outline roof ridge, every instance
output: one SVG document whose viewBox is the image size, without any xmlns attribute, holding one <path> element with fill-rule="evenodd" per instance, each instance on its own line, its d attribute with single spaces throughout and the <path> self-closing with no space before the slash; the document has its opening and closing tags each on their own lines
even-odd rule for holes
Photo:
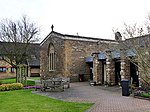
<svg viewBox="0 0 150 112">
<path fill-rule="evenodd" d="M 105 39 L 92 37 L 83 36 L 77 35 L 64 34 L 53 31 L 51 32 L 54 33 L 55 33 L 62 36 L 66 36 L 79 38 L 83 38 L 97 40 L 103 40 L 114 41 L 116 40 L 109 39 Z"/>
<path fill-rule="evenodd" d="M 81 39 L 89 39 L 95 41 L 101 41 L 99 40 L 105 41 L 109 41 L 116 42 L 116 40 L 108 39 L 97 38 L 93 37 L 89 37 L 77 35 L 64 34 L 56 32 L 57 31 L 52 31 L 45 37 L 47 38 L 44 38 L 42 42 L 39 44 L 41 45 L 48 39 L 51 34 L 55 34 L 60 36 L 64 39 L 69 39 L 67 37 L 74 38 L 78 39 L 76 38 Z"/>
</svg>

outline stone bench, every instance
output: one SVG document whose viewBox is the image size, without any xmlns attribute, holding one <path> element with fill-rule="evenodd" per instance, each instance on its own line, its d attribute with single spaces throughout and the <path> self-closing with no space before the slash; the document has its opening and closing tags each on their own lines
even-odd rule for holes
<svg viewBox="0 0 150 112">
<path fill-rule="evenodd" d="M 65 90 L 63 89 L 70 88 L 70 78 L 52 78 L 54 79 L 41 80 L 35 81 L 35 86 L 38 87 L 34 90 L 41 89 L 41 91 L 46 91 L 46 89 L 55 90 L 56 88 L 60 88 L 63 92 Z"/>
</svg>

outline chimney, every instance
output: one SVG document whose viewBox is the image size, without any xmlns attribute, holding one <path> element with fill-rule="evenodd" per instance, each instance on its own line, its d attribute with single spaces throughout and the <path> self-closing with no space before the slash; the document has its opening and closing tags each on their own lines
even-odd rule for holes
<svg viewBox="0 0 150 112">
<path fill-rule="evenodd" d="M 115 40 L 118 41 L 122 41 L 122 37 L 120 32 L 116 32 L 115 35 Z"/>
</svg>

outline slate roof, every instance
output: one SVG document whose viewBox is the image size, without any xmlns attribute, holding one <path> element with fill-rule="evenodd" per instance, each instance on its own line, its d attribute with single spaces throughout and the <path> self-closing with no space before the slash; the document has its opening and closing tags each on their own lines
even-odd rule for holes
<svg viewBox="0 0 150 112">
<path fill-rule="evenodd" d="M 116 50 L 115 50 L 111 52 L 111 55 L 113 59 L 120 59 L 120 52 Z M 131 49 L 127 50 L 126 51 L 126 57 L 135 56 L 136 56 L 135 52 Z M 105 60 L 106 58 L 106 53 L 104 52 L 99 52 L 98 55 L 98 59 L 101 60 Z M 91 56 L 87 56 L 89 57 L 85 57 L 85 62 L 93 62 L 93 57 Z"/>
<path fill-rule="evenodd" d="M 40 44 L 30 44 L 29 47 L 29 52 L 31 56 L 32 57 L 28 59 L 28 62 L 29 66 L 40 66 Z"/>
<path fill-rule="evenodd" d="M 51 35 L 53 35 L 62 39 L 67 39 L 74 40 L 87 41 L 97 42 L 101 41 L 108 42 L 112 42 L 116 43 L 116 41 L 115 40 L 107 39 L 98 38 L 90 37 L 81 36 L 77 35 L 73 35 L 63 34 L 53 31 L 49 33 L 46 38 L 42 41 L 40 45 L 43 45 L 45 41 L 49 38 L 50 38 Z"/>
</svg>

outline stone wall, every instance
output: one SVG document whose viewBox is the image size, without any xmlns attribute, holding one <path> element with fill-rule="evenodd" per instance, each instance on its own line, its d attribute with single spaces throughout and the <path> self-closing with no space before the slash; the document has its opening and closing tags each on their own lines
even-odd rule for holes
<svg viewBox="0 0 150 112">
<path fill-rule="evenodd" d="M 95 42 L 84 41 L 74 40 L 65 40 L 65 62 L 64 60 L 65 64 L 65 71 L 67 76 L 71 77 L 71 81 L 79 81 L 79 74 L 84 74 L 84 78 L 85 80 L 89 79 L 89 67 L 85 62 L 85 57 L 87 56 L 91 56 L 94 50 L 96 52 L 98 50 L 97 43 Z"/>
<path fill-rule="evenodd" d="M 41 45 L 40 58 L 40 70 L 41 76 L 42 78 L 47 77 L 47 78 L 54 77 L 62 76 L 65 77 L 70 77 L 71 79 L 71 81 L 79 81 L 79 74 L 84 74 L 84 80 L 88 80 L 90 76 L 89 69 L 89 65 L 85 63 L 85 57 L 88 56 L 92 56 L 90 55 L 94 52 L 98 52 L 98 46 L 97 42 L 74 39 L 65 39 L 58 36 L 60 35 L 55 35 L 51 34 L 47 40 Z M 56 57 L 56 67 L 55 71 L 49 71 L 48 53 L 49 45 L 51 42 L 54 46 Z"/>
<path fill-rule="evenodd" d="M 41 63 L 41 71 L 40 71 L 42 78 L 46 77 L 50 78 L 51 77 L 56 77 L 61 76 L 66 77 L 70 77 L 72 82 L 75 81 L 79 81 L 79 74 L 83 74 L 84 76 L 84 80 L 88 80 L 90 77 L 90 67 L 85 61 L 85 57 L 93 55 L 91 54 L 93 53 L 97 53 L 100 51 L 104 51 L 108 43 L 98 43 L 98 41 L 85 39 L 86 38 L 82 39 L 79 37 L 71 37 L 71 38 L 64 35 L 50 34 L 46 41 L 41 45 L 41 50 L 40 55 L 41 55 L 40 59 Z M 48 64 L 48 53 L 49 45 L 51 42 L 54 46 L 56 57 L 56 67 L 55 71 L 49 71 Z M 101 83 L 103 79 L 102 78 L 102 62 L 98 62 L 97 65 L 93 64 L 94 69 L 95 67 L 95 65 L 97 66 L 94 74 L 95 76 L 94 81 L 95 79 L 97 83 Z M 112 68 L 111 69 L 108 80 L 110 82 L 114 82 L 115 75 L 114 74 L 114 65 L 110 67 Z M 96 60 L 98 61 L 98 56 Z M 111 62 L 113 64 L 114 64 L 112 60 Z"/>
<path fill-rule="evenodd" d="M 64 56 L 65 58 L 64 49 L 64 40 L 60 38 L 53 35 L 52 35 L 44 42 L 45 43 L 41 45 L 40 56 L 40 74 L 43 79 L 45 77 L 50 78 L 60 76 L 64 76 Z M 54 46 L 55 53 L 56 59 L 55 57 L 56 61 L 56 66 L 54 71 L 49 71 L 49 58 L 48 60 L 49 46 L 51 42 Z"/>
</svg>

